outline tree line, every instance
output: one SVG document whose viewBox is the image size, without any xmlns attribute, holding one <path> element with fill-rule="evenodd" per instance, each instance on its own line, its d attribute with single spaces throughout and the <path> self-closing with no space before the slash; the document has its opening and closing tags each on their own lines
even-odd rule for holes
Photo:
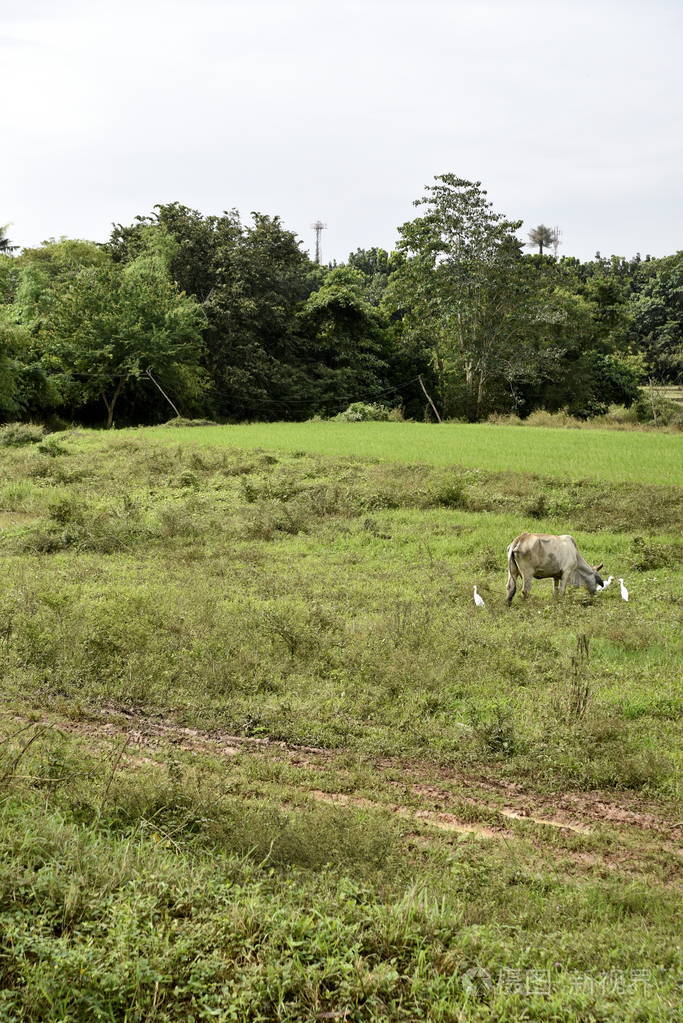
<svg viewBox="0 0 683 1023">
<path fill-rule="evenodd" d="M 421 419 L 432 415 L 420 383 L 421 377 L 442 416 L 476 421 L 496 412 L 524 416 L 540 408 L 588 417 L 604 412 L 611 403 L 631 405 L 644 382 L 677 383 L 683 367 L 683 251 L 661 259 L 596 256 L 587 262 L 542 251 L 559 238 L 541 224 L 529 234 L 540 252 L 525 252 L 518 235 L 522 224 L 495 211 L 482 185 L 448 174 L 437 177 L 416 202 L 418 215 L 400 228 L 395 250 L 359 249 L 342 265 L 318 266 L 279 218 L 254 213 L 246 224 L 235 209 L 211 217 L 177 203 L 160 205 L 128 225 L 115 224 L 106 244 L 64 238 L 18 252 L 0 228 L 0 419 L 119 424 L 155 423 L 170 418 L 168 396 L 183 415 L 230 421 L 303 419 L 336 414 L 353 401 L 380 401 Z"/>
</svg>

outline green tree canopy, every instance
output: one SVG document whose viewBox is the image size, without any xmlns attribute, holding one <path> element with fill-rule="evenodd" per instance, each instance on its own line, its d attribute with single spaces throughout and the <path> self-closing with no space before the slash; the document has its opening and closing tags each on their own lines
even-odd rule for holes
<svg viewBox="0 0 683 1023">
<path fill-rule="evenodd" d="M 309 375 L 315 409 L 322 412 L 340 411 L 345 402 L 362 400 L 372 401 L 388 387 L 388 352 L 382 316 L 365 298 L 365 279 L 361 272 L 349 267 L 337 267 L 329 272 L 320 288 L 310 295 L 302 310 L 300 319 L 304 332 L 313 337 Z"/>
<path fill-rule="evenodd" d="M 633 346 L 645 356 L 647 373 L 660 382 L 679 382 L 683 374 L 683 250 L 675 255 L 657 261 L 656 272 L 651 275 L 639 294 L 632 299 L 630 309 L 632 319 L 631 338 Z"/>
<path fill-rule="evenodd" d="M 427 206 L 424 215 L 403 225 L 398 249 L 408 257 L 393 275 L 389 291 L 394 308 L 402 310 L 406 327 L 427 337 L 446 412 L 477 419 L 486 411 L 488 395 L 503 360 L 526 345 L 536 326 L 535 277 L 522 255 L 515 233 L 522 224 L 495 212 L 480 182 L 470 182 L 450 174 L 437 177 L 436 184 L 427 188 L 426 195 L 415 204 Z"/>
<path fill-rule="evenodd" d="M 311 291 L 319 284 L 324 271 L 313 265 L 294 234 L 284 228 L 279 218 L 253 213 L 251 223 L 243 225 L 235 209 L 210 218 L 178 203 L 156 207 L 151 217 L 139 217 L 131 227 L 115 226 L 109 246 L 115 260 L 123 263 L 135 257 L 144 244 L 145 231 L 158 230 L 171 234 L 176 246 L 170 265 L 173 279 L 201 303 L 206 316 L 204 363 L 212 385 L 207 399 L 213 414 L 230 419 L 275 418 L 306 407 L 307 338 L 301 335 L 298 314 Z"/>
<path fill-rule="evenodd" d="M 358 249 L 348 257 L 348 266 L 362 273 L 365 281 L 364 290 L 366 299 L 374 306 L 381 306 L 391 275 L 404 260 L 404 256 L 397 252 L 389 252 L 381 248 L 374 247 L 370 249 Z"/>
<path fill-rule="evenodd" d="M 148 249 L 125 266 L 117 266 L 109 260 L 98 265 L 85 266 L 50 291 L 47 302 L 44 350 L 62 373 L 64 393 L 77 405 L 101 399 L 106 407 L 108 428 L 112 425 L 117 402 L 131 381 L 139 380 L 150 370 L 163 377 L 170 367 L 181 365 L 198 369 L 204 315 L 196 300 L 179 291 L 169 274 L 167 258 L 155 239 L 151 239 Z"/>
</svg>

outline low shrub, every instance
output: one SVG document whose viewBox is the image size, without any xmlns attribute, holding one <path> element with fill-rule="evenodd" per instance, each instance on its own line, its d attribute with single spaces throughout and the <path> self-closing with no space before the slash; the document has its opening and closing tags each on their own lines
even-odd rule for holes
<svg viewBox="0 0 683 1023">
<path fill-rule="evenodd" d="M 50 519 L 59 525 L 66 525 L 70 523 L 82 524 L 85 518 L 86 508 L 85 503 L 78 494 L 63 493 L 54 496 L 50 501 L 48 507 L 48 514 Z"/>
<path fill-rule="evenodd" d="M 190 470 L 184 470 L 178 478 L 178 483 L 181 488 L 186 489 L 198 489 L 200 484 L 198 476 Z"/>
<path fill-rule="evenodd" d="M 536 410 L 525 419 L 513 414 L 491 414 L 486 421 L 491 425 L 540 427 L 571 429 L 649 430 L 656 427 L 671 431 L 683 429 L 683 406 L 674 401 L 659 397 L 655 398 L 654 409 L 649 393 L 643 393 L 638 401 L 628 409 L 622 405 L 614 405 L 604 414 L 591 416 L 585 419 L 574 416 L 563 410 L 552 412 L 545 410 Z"/>
<path fill-rule="evenodd" d="M 53 458 L 62 455 L 70 454 L 69 453 L 68 449 L 53 436 L 48 436 L 38 444 L 38 451 Z"/>
<path fill-rule="evenodd" d="M 642 391 L 634 407 L 638 422 L 660 426 L 671 426 L 683 428 L 683 406 L 677 402 L 665 397 L 654 390 L 647 389 Z"/>
<path fill-rule="evenodd" d="M 376 403 L 369 403 L 357 402 L 349 405 L 345 411 L 332 418 L 336 421 L 353 422 L 384 421 L 389 421 L 391 417 L 390 411 L 386 406 Z"/>
<path fill-rule="evenodd" d="M 347 514 L 353 509 L 347 491 L 338 485 L 333 484 L 329 485 L 322 484 L 307 488 L 300 493 L 292 503 L 311 518 L 319 519 L 339 515 Z"/>
<path fill-rule="evenodd" d="M 638 423 L 637 408 L 633 405 L 628 408 L 622 405 L 612 405 L 604 415 L 596 417 L 593 421 L 596 425 L 612 426 L 626 428 L 636 426 Z"/>
<path fill-rule="evenodd" d="M 485 757 L 502 758 L 512 757 L 521 751 L 520 741 L 517 734 L 512 713 L 509 708 L 496 704 L 488 717 L 480 716 L 476 710 L 471 714 L 472 735 L 481 755 Z"/>
<path fill-rule="evenodd" d="M 243 535 L 249 539 L 272 540 L 276 534 L 296 535 L 302 532 L 307 532 L 307 516 L 303 510 L 295 506 L 293 502 L 289 505 L 280 501 L 260 500 L 254 502 L 246 511 L 244 518 Z"/>
<path fill-rule="evenodd" d="M 638 571 L 648 571 L 677 565 L 683 562 L 683 546 L 679 544 L 662 544 L 651 539 L 638 536 L 631 541 L 631 562 L 634 569 Z"/>
<path fill-rule="evenodd" d="M 524 425 L 524 421 L 518 416 L 514 414 L 492 413 L 487 417 L 487 422 L 492 425 Z"/>
<path fill-rule="evenodd" d="M 581 427 L 581 421 L 564 410 L 553 413 L 543 409 L 539 409 L 531 413 L 525 421 L 526 425 L 541 427 L 568 428 L 576 429 Z"/>
<path fill-rule="evenodd" d="M 462 480 L 451 477 L 443 479 L 437 481 L 430 491 L 429 496 L 428 505 L 436 507 L 443 507 L 465 509 L 468 505 L 468 500 L 465 486 Z"/>
<path fill-rule="evenodd" d="M 162 424 L 165 427 L 200 427 L 218 425 L 214 420 L 201 418 L 193 419 L 182 417 L 175 417 Z"/>
<path fill-rule="evenodd" d="M 39 443 L 44 437 L 46 432 L 44 427 L 36 424 L 13 422 L 0 427 L 0 446 L 11 447 L 17 447 Z"/>
<path fill-rule="evenodd" d="M 525 510 L 530 517 L 537 519 L 544 518 L 548 513 L 549 509 L 546 494 L 540 493 L 527 505 Z"/>
<path fill-rule="evenodd" d="M 28 480 L 22 479 L 5 484 L 0 491 L 0 507 L 8 511 L 31 511 L 40 500 L 42 493 L 42 488 Z"/>
</svg>

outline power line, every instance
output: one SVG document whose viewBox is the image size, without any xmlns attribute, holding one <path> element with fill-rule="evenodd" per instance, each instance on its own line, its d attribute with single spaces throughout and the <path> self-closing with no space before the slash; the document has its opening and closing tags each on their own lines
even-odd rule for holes
<svg viewBox="0 0 683 1023">
<path fill-rule="evenodd" d="M 359 402 L 371 402 L 387 394 L 396 393 L 411 384 L 419 381 L 420 374 L 403 382 L 377 391 L 373 394 L 355 395 L 334 394 L 328 399 L 313 395 L 309 398 L 295 398 L 289 399 L 265 398 L 243 402 L 251 407 L 276 406 L 287 408 L 298 406 L 327 405 L 333 402 L 337 403 L 342 400 L 346 402 L 344 409 L 349 404 Z"/>
<path fill-rule="evenodd" d="M 397 394 L 412 384 L 421 382 L 421 373 L 411 378 L 369 394 L 335 394 L 326 399 L 319 395 L 313 395 L 309 398 L 267 398 L 251 399 L 246 395 L 242 405 L 248 409 L 270 408 L 297 411 L 303 411 L 307 408 L 316 409 L 323 409 L 329 414 L 345 411 L 349 404 L 361 402 L 370 403 L 388 394 Z M 179 416 L 176 408 L 148 369 L 140 377 L 130 377 L 131 381 L 143 383 L 145 376 L 153 382 Z M 101 374 L 79 372 L 72 375 L 81 378 L 91 379 Z M 333 402 L 335 407 L 330 408 Z M 421 384 L 423 391 L 425 385 Z M 338 403 L 344 402 L 343 406 Z"/>
</svg>

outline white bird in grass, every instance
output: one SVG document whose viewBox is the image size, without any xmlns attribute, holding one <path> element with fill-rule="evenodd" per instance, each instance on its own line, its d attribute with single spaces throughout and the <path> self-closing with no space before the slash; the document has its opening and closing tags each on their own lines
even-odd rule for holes
<svg viewBox="0 0 683 1023">
<path fill-rule="evenodd" d="M 606 581 L 604 582 L 602 586 L 598 586 L 597 589 L 598 592 L 602 592 L 608 588 L 613 580 L 614 577 L 610 575 Z"/>
<path fill-rule="evenodd" d="M 473 588 L 474 602 L 477 607 L 484 608 L 485 604 L 484 600 L 481 596 L 477 591 L 477 587 L 476 584 Z"/>
<path fill-rule="evenodd" d="M 619 578 L 621 596 L 624 601 L 629 601 L 629 594 L 628 590 L 624 584 L 623 578 Z"/>
</svg>

